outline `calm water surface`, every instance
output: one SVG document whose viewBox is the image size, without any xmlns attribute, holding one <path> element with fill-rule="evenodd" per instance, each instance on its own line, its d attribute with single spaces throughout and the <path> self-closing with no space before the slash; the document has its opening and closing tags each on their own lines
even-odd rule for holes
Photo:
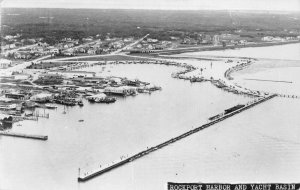
<svg viewBox="0 0 300 190">
<path fill-rule="evenodd" d="M 273 46 L 263 47 L 252 47 L 237 49 L 230 50 L 230 49 L 225 50 L 211 51 L 194 52 L 190 53 L 184 53 L 180 55 L 202 56 L 204 55 L 207 56 L 212 56 L 233 57 L 242 57 L 261 58 L 274 59 L 295 60 L 300 60 L 300 43 L 296 43 L 294 44 L 290 44 Z"/>
<path fill-rule="evenodd" d="M 29 121 L 21 122 L 22 126 L 14 125 L 12 131 L 36 134 L 44 134 L 49 136 L 49 140 L 45 142 L 18 138 L 0 137 L 0 188 L 5 189 L 95 189 L 95 187 L 113 189 L 117 188 L 126 189 L 138 189 L 143 180 L 147 180 L 147 176 L 140 175 L 139 172 L 150 172 L 148 166 L 140 168 L 130 164 L 86 183 L 77 184 L 78 167 L 88 170 L 118 159 L 123 155 L 135 153 L 162 142 L 206 122 L 208 117 L 218 113 L 225 109 L 238 103 L 249 101 L 247 97 L 233 95 L 216 88 L 209 83 L 203 83 L 191 84 L 190 82 L 171 78 L 170 74 L 179 68 L 159 65 L 113 65 L 107 67 L 104 74 L 101 67 L 87 68 L 94 71 L 99 75 L 125 76 L 131 78 L 136 78 L 162 86 L 163 90 L 155 92 L 150 95 L 146 94 L 141 94 L 135 97 L 119 98 L 115 104 L 91 104 L 86 101 L 84 107 L 67 108 L 67 114 L 62 114 L 64 108 L 60 107 L 56 110 L 46 110 L 50 115 L 50 119 L 41 119 L 37 122 Z M 171 153 L 169 159 L 173 160 L 176 152 Z M 82 118 L 85 122 L 77 122 Z M 152 165 L 157 163 L 154 158 Z M 160 182 L 165 184 L 165 179 Z M 162 172 L 159 177 L 164 176 Z M 156 171 L 154 167 L 152 172 Z"/>
<path fill-rule="evenodd" d="M 206 122 L 207 118 L 231 106 L 249 101 L 249 98 L 230 94 L 216 88 L 209 83 L 192 83 L 185 81 L 170 78 L 170 74 L 179 68 L 157 65 L 113 65 L 107 67 L 103 73 L 101 67 L 87 68 L 96 71 L 98 75 L 113 75 L 139 79 L 161 86 L 164 90 L 148 95 L 144 94 L 119 100 L 114 104 L 107 105 L 86 103 L 83 108 L 76 107 L 68 109 L 66 115 L 62 114 L 63 107 L 49 111 L 51 119 L 41 119 L 37 122 L 28 121 L 22 122 L 22 126 L 14 125 L 12 130 L 23 132 L 49 135 L 49 140 L 45 142 L 18 138 L 0 137 L 0 189 L 78 189 L 82 190 L 99 189 L 166 189 L 167 181 L 180 182 L 246 182 L 250 183 L 261 182 L 298 182 L 300 174 L 300 100 L 279 98 L 275 98 L 191 136 L 124 166 L 105 174 L 85 183 L 77 183 L 78 166 L 87 169 L 116 160 L 121 156 L 140 151 Z M 277 61 L 259 60 L 247 70 L 234 74 L 236 81 L 251 85 L 245 78 L 261 77 L 290 80 L 296 85 L 299 80 L 298 67 L 299 51 L 286 51 L 285 58 L 292 61 Z M 274 52 L 274 47 L 279 53 L 289 48 L 293 49 L 297 44 L 281 46 L 266 47 L 265 51 Z M 259 48 L 252 48 L 252 55 L 259 58 L 263 51 Z M 271 85 L 261 82 L 257 82 L 251 87 L 266 88 Z M 247 48 L 238 50 L 228 50 L 230 54 L 235 51 L 234 55 L 243 55 Z M 284 83 L 277 83 L 277 88 L 287 89 Z M 280 78 L 274 73 L 280 73 Z M 77 121 L 84 118 L 84 122 Z M 263 58 L 275 58 L 271 56 Z M 273 87 L 268 90 L 277 89 Z"/>
</svg>

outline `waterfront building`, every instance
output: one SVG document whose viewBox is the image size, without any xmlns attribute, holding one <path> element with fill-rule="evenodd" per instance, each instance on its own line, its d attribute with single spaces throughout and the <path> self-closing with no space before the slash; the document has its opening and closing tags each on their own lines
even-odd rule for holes
<svg viewBox="0 0 300 190">
<path fill-rule="evenodd" d="M 53 97 L 53 95 L 48 93 L 41 93 L 37 94 L 33 96 L 30 98 L 32 101 L 41 102 L 47 102 L 47 101 L 52 99 Z"/>
<path fill-rule="evenodd" d="M 24 94 L 14 93 L 6 93 L 5 96 L 7 98 L 15 99 L 20 100 L 25 100 L 29 99 L 29 96 Z"/>
<path fill-rule="evenodd" d="M 78 71 L 49 71 L 48 74 L 57 75 L 63 76 L 65 78 L 70 78 L 85 77 L 95 77 L 96 73 L 94 72 Z"/>
</svg>

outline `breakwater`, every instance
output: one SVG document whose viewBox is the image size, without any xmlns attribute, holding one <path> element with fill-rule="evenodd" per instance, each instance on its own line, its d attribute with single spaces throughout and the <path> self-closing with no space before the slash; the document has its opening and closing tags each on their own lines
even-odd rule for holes
<svg viewBox="0 0 300 190">
<path fill-rule="evenodd" d="M 40 140 L 48 140 L 48 136 L 36 135 L 25 134 L 12 132 L 0 132 L 0 135 L 6 136 L 17 137 L 26 138 Z"/>
<path fill-rule="evenodd" d="M 266 101 L 273 98 L 277 96 L 278 95 L 274 94 L 272 95 L 263 97 L 256 100 L 248 104 L 241 108 L 236 110 L 216 119 L 209 122 L 201 126 L 191 130 L 178 136 L 171 139 L 160 144 L 147 149 L 131 156 L 124 158 L 117 162 L 107 166 L 108 167 L 101 167 L 92 172 L 88 172 L 81 174 L 79 168 L 79 172 L 78 181 L 81 182 L 87 181 L 95 177 L 105 173 L 131 162 L 148 154 L 166 146 L 170 144 L 180 140 L 186 137 L 202 130 L 222 121 L 239 113 Z"/>
</svg>

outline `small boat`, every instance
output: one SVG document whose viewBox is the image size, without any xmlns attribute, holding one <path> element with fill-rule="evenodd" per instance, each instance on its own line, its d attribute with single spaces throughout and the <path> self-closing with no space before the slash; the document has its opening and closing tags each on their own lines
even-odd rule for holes
<svg viewBox="0 0 300 190">
<path fill-rule="evenodd" d="M 87 98 L 89 102 L 94 103 L 95 101 L 95 99 L 93 98 Z"/>
<path fill-rule="evenodd" d="M 33 116 L 33 113 L 25 113 L 25 116 L 28 117 Z"/>
<path fill-rule="evenodd" d="M 78 105 L 81 107 L 85 105 L 83 103 L 80 99 L 80 101 L 78 101 Z"/>
<path fill-rule="evenodd" d="M 58 107 L 56 105 L 50 104 L 45 104 L 45 107 L 49 109 L 56 109 Z"/>
<path fill-rule="evenodd" d="M 108 103 L 106 104 L 110 103 L 114 103 L 116 100 L 116 98 L 112 97 L 104 97 L 106 98 L 102 98 L 97 101 L 97 102 L 104 103 Z"/>
<path fill-rule="evenodd" d="M 80 118 L 79 122 L 83 122 L 85 120 L 81 119 Z"/>
</svg>

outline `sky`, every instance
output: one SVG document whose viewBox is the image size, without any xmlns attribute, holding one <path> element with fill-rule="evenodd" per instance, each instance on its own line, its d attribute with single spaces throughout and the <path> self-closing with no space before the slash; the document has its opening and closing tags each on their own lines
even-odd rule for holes
<svg viewBox="0 0 300 190">
<path fill-rule="evenodd" d="M 155 9 L 178 10 L 244 10 L 265 10 L 288 11 L 300 11 L 300 0 L 0 0 L 2 3 L 2 7 L 27 7 L 50 8 L 88 8 L 111 9 Z"/>
</svg>

